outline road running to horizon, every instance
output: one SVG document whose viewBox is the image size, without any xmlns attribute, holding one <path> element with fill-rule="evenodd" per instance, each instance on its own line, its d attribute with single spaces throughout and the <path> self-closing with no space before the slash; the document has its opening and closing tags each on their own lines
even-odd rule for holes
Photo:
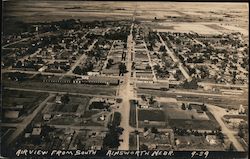
<svg viewBox="0 0 250 159">
<path fill-rule="evenodd" d="M 120 86 L 119 93 L 123 100 L 122 105 L 119 109 L 118 111 L 121 113 L 121 117 L 122 117 L 120 126 L 125 129 L 120 137 L 120 138 L 122 141 L 118 149 L 121 150 L 129 150 L 129 135 L 133 130 L 133 129 L 129 124 L 130 106 L 130 100 L 134 98 L 133 89 L 130 84 L 131 80 L 131 76 L 130 78 L 131 72 L 132 71 L 131 68 L 132 64 L 131 57 L 131 53 L 133 45 L 133 42 L 132 31 L 131 31 L 129 37 L 128 35 L 127 46 L 128 49 L 127 54 L 127 71 L 128 71 L 125 75 L 123 84 Z M 133 25 L 132 23 L 131 30 L 132 30 L 133 29 Z"/>
</svg>

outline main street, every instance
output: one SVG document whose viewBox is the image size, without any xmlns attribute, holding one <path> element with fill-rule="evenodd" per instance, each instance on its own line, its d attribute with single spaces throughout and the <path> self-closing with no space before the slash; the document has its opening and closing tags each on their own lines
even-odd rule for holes
<svg viewBox="0 0 250 159">
<path fill-rule="evenodd" d="M 133 42 L 132 31 L 131 31 L 129 37 L 128 35 L 127 46 L 128 49 L 127 54 L 127 71 L 128 71 L 125 75 L 123 84 L 121 84 L 119 91 L 119 95 L 121 96 L 123 100 L 122 105 L 119 109 L 118 111 L 120 112 L 122 117 L 120 126 L 125 129 L 120 137 L 123 141 L 120 143 L 119 150 L 129 150 L 129 135 L 133 130 L 133 129 L 129 124 L 130 105 L 130 100 L 133 99 L 134 95 L 133 94 L 133 87 L 130 86 L 131 77 L 130 79 L 131 73 L 131 68 L 132 64 L 131 57 L 131 53 L 133 45 Z M 132 30 L 133 29 L 133 25 L 132 23 L 131 30 Z"/>
</svg>

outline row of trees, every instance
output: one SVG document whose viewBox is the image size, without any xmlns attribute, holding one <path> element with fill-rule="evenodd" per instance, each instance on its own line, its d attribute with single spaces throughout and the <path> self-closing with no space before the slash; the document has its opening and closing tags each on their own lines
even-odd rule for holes
<svg viewBox="0 0 250 159">
<path fill-rule="evenodd" d="M 183 109 L 181 110 L 186 110 L 187 107 L 188 110 L 192 110 L 192 106 L 190 104 L 186 107 L 186 106 L 183 102 L 181 108 Z M 206 111 L 207 111 L 207 106 L 204 104 L 202 104 L 201 106 L 200 104 L 201 110 Z"/>
<path fill-rule="evenodd" d="M 108 125 L 109 131 L 104 138 L 103 143 L 103 149 L 118 148 L 120 146 L 120 142 L 119 137 L 122 133 L 123 132 L 123 128 L 119 127 L 121 120 L 121 114 L 119 112 L 115 112 L 113 115 L 114 115 L 113 120 L 111 123 L 111 124 Z"/>
</svg>

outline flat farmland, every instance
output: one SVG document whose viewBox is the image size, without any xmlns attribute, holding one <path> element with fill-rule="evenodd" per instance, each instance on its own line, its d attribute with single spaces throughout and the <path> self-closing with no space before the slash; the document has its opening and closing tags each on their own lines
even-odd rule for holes
<svg viewBox="0 0 250 159">
<path fill-rule="evenodd" d="M 237 25 L 243 27 L 247 30 L 248 24 L 246 20 L 248 17 L 248 5 L 237 3 L 233 4 L 227 3 L 185 3 L 184 5 L 177 2 L 165 3 L 167 2 L 149 2 L 145 3 L 141 2 L 106 2 L 70 1 L 63 1 L 59 3 L 56 1 L 28 1 L 24 3 L 17 1 L 4 1 L 4 16 L 10 19 L 21 20 L 25 22 L 33 22 L 56 21 L 64 19 L 69 19 L 73 18 L 77 19 L 81 19 L 81 21 L 106 20 L 130 20 L 136 9 L 135 18 L 145 21 L 152 21 L 156 17 L 162 21 L 167 21 L 172 20 L 169 16 L 177 18 L 181 22 L 187 18 L 194 19 L 199 22 L 215 22 L 229 24 L 233 26 Z M 223 18 L 223 21 L 219 21 L 219 18 Z M 228 15 L 230 16 L 223 16 Z"/>
<path fill-rule="evenodd" d="M 167 31 L 174 32 L 181 32 L 186 33 L 191 32 L 195 32 L 199 34 L 220 34 L 222 33 L 210 27 L 208 27 L 204 25 L 201 23 L 192 23 L 192 25 L 189 24 L 191 23 L 173 23 L 173 22 L 169 24 L 169 23 L 165 22 L 167 23 L 161 23 L 159 24 L 163 27 L 161 28 L 165 27 L 174 26 L 173 29 L 174 30 L 164 29 L 156 29 L 160 32 L 169 32 Z"/>
<path fill-rule="evenodd" d="M 87 94 L 94 95 L 101 95 L 114 96 L 116 92 L 116 86 L 95 85 L 74 84 L 64 84 L 50 83 L 32 82 L 34 81 L 24 82 L 19 82 L 19 83 L 11 81 L 4 81 L 3 85 L 6 87 L 20 88 L 27 89 L 45 90 L 52 91 L 66 92 L 77 93 Z"/>
<path fill-rule="evenodd" d="M 109 20 L 116 20 L 129 19 L 132 15 L 134 11 L 130 8 L 134 8 L 133 4 L 124 3 L 110 2 L 87 2 L 73 1 L 67 2 L 69 1 L 63 1 L 62 3 L 58 3 L 58 1 L 38 1 L 34 2 L 16 3 L 9 2 L 5 2 L 5 9 L 6 17 L 11 17 L 11 18 L 15 17 L 17 19 L 27 22 L 55 21 L 58 21 L 64 19 L 72 19 L 70 18 L 80 19 L 83 21 L 91 21 L 104 19 Z M 125 9 L 119 9 L 123 7 Z"/>
</svg>

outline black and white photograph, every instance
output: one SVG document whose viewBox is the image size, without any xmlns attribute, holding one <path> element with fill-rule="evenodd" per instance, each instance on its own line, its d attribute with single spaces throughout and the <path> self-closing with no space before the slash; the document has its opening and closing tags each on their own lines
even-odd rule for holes
<svg viewBox="0 0 250 159">
<path fill-rule="evenodd" d="M 1 120 L 0 125 L 1 147 L 0 156 L 4 158 L 21 157 L 65 157 L 69 158 L 82 157 L 98 158 L 135 157 L 148 158 L 152 157 L 181 158 L 207 158 L 244 159 L 248 158 L 249 130 L 248 125 L 249 51 L 249 4 L 245 2 L 214 2 L 140 1 L 101 1 L 65 0 L 2 0 L 1 62 Z"/>
</svg>

